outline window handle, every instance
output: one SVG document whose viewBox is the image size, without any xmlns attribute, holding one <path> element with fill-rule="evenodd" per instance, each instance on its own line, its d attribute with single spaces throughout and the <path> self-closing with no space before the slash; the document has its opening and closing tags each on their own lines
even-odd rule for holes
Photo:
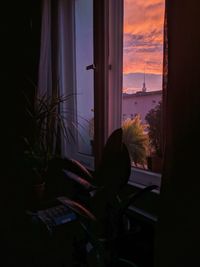
<svg viewBox="0 0 200 267">
<path fill-rule="evenodd" d="M 86 66 L 86 70 L 92 70 L 90 69 L 95 70 L 96 68 L 94 64 L 93 64 Z"/>
</svg>

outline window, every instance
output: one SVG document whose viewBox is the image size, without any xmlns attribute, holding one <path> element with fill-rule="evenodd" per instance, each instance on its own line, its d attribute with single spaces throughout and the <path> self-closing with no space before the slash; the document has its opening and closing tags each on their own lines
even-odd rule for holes
<svg viewBox="0 0 200 267">
<path fill-rule="evenodd" d="M 123 42 L 122 34 L 123 30 L 123 1 L 117 1 L 77 0 L 74 7 L 75 24 L 72 30 L 74 32 L 75 46 L 74 56 L 75 62 L 75 69 L 76 75 L 74 85 L 74 91 L 77 95 L 75 103 L 75 107 L 77 114 L 77 118 L 84 115 L 83 119 L 89 121 L 89 133 L 94 129 L 93 135 L 95 143 L 95 158 L 97 165 L 101 157 L 103 147 L 108 137 L 114 129 L 120 127 L 121 123 L 121 101 L 122 67 L 122 53 L 121 53 Z M 89 168 L 94 168 L 94 158 L 91 156 L 92 148 L 87 146 L 91 144 L 89 135 L 86 145 L 78 136 L 78 149 L 72 148 L 73 152 L 73 156 L 79 160 Z M 89 81 L 89 88 L 82 88 L 87 86 Z M 87 21 L 80 21 L 84 18 Z M 78 125 L 82 119 L 78 120 Z M 119 28 L 115 27 L 119 24 Z M 91 101 L 93 97 L 94 102 Z M 93 37 L 92 35 L 93 28 Z"/>
<path fill-rule="evenodd" d="M 128 111 L 136 114 L 137 120 L 133 120 L 133 121 L 140 131 L 140 137 L 138 135 L 138 140 L 143 140 L 143 142 L 138 142 L 137 146 L 141 148 L 138 152 L 138 157 L 132 158 L 133 167 L 139 167 L 139 169 L 134 172 L 146 174 L 151 170 L 159 174 L 159 169 L 153 169 L 148 159 L 153 154 L 157 154 L 161 144 L 155 143 L 154 139 L 158 137 L 155 135 L 161 132 L 156 130 L 154 126 L 161 127 L 160 112 L 159 104 L 162 100 L 162 92 L 163 38 L 164 16 L 164 0 L 158 0 L 154 1 L 150 0 L 143 1 L 139 0 L 124 0 L 124 36 L 123 59 L 123 89 L 122 112 L 125 113 Z M 129 151 L 132 149 L 138 150 L 134 146 L 135 138 L 130 138 L 126 140 Z M 121 124 L 127 126 L 126 121 Z M 140 138 L 142 135 L 142 128 L 144 137 Z M 130 123 L 128 127 L 132 127 Z M 148 123 L 148 127 L 144 126 Z M 157 141 L 161 141 L 160 137 Z M 151 176 L 153 178 L 153 172 Z"/>
<path fill-rule="evenodd" d="M 75 0 L 74 17 L 75 24 L 72 30 L 74 31 L 75 47 L 74 55 L 75 61 L 75 71 L 76 75 L 74 85 L 77 94 L 75 103 L 78 123 L 78 128 L 86 140 L 85 144 L 80 135 L 78 138 L 78 148 L 76 152 L 76 158 L 90 168 L 94 168 L 94 160 L 92 156 L 92 147 L 93 143 L 91 137 L 94 137 L 95 147 L 96 147 L 95 156 L 100 159 L 102 147 L 105 143 L 107 138 L 116 128 L 121 127 L 121 122 L 126 120 L 129 116 L 134 121 L 140 116 L 143 124 L 145 121 L 145 116 L 152 107 L 152 99 L 158 103 L 161 98 L 162 78 L 162 56 L 163 42 L 162 31 L 164 16 L 164 0 L 160 0 L 154 1 L 152 5 L 150 0 L 145 1 L 137 0 L 120 0 L 116 1 L 112 0 L 109 1 Z M 139 166 L 144 169 L 133 169 L 134 175 L 134 180 L 141 184 L 146 185 L 152 183 L 156 183 L 154 180 L 161 176 L 158 174 L 147 172 L 147 162 Z M 123 21 L 123 11 L 124 13 L 124 24 Z M 124 51 L 123 48 L 123 39 L 124 41 Z M 122 87 L 127 89 L 122 90 Z"/>
<path fill-rule="evenodd" d="M 66 116 L 66 125 L 69 124 L 71 129 L 70 133 L 74 136 L 69 140 L 63 137 L 62 150 L 63 155 L 79 160 L 83 164 L 90 169 L 94 168 L 93 148 L 94 104 L 94 72 L 93 68 L 94 58 L 94 41 L 93 8 L 94 10 L 93 0 L 73 0 L 69 1 L 59 1 L 58 8 L 58 36 L 59 58 L 59 81 L 62 95 L 66 94 L 70 96 L 69 102 L 63 104 L 63 110 L 72 116 Z M 73 127 L 71 126 L 73 122 Z"/>
<path fill-rule="evenodd" d="M 94 111 L 94 81 L 93 64 L 94 60 L 93 51 L 93 0 L 76 0 L 75 3 L 75 58 L 76 80 L 76 92 L 77 114 L 78 141 L 78 153 L 85 155 L 91 155 L 92 153 L 93 129 Z"/>
</svg>

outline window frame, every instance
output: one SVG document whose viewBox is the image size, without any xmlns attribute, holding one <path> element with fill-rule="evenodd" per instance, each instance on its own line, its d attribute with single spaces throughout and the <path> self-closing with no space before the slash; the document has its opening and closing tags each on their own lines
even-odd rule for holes
<svg viewBox="0 0 200 267">
<path fill-rule="evenodd" d="M 68 155 L 78 160 L 90 170 L 94 170 L 99 164 L 104 146 L 109 135 L 117 128 L 121 127 L 122 117 L 122 78 L 123 74 L 122 70 L 123 60 L 123 14 L 124 0 L 101 0 L 103 1 L 93 0 L 94 10 L 93 14 L 94 18 L 94 63 L 95 67 L 94 72 L 94 127 L 94 153 L 95 157 L 82 154 L 78 152 L 77 144 L 72 146 Z M 156 173 L 138 168 L 132 167 L 129 182 L 129 184 L 141 188 L 155 183 L 160 189 L 161 179 L 161 174 Z M 72 29 L 73 43 L 75 44 L 74 34 L 75 24 L 75 19 L 74 6 L 73 9 L 73 22 Z M 76 86 L 76 79 L 74 76 L 73 87 L 75 91 Z M 74 100 L 73 105 L 76 115 L 76 108 L 77 104 Z M 73 62 L 72 67 L 75 72 L 75 65 Z M 154 191 L 155 193 L 159 193 L 159 189 Z M 113 26 L 119 24 L 119 28 Z M 73 51 L 73 56 L 75 57 L 75 51 Z"/>
</svg>

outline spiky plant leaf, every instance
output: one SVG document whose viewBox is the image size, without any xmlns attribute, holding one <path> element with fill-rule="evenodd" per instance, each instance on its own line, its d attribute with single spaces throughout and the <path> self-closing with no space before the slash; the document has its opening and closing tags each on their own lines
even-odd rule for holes
<svg viewBox="0 0 200 267">
<path fill-rule="evenodd" d="M 133 120 L 129 119 L 125 120 L 122 127 L 123 131 L 123 141 L 127 147 L 131 158 L 133 162 L 137 165 L 138 163 L 141 164 L 145 164 L 147 155 L 149 142 L 148 134 L 146 133 L 147 127 L 147 125 L 142 123 L 141 119 L 139 115 L 137 115 Z"/>
</svg>

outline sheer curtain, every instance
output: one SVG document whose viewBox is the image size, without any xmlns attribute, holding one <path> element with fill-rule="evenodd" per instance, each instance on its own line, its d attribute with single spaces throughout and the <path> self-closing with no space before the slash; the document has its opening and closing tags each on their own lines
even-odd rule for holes
<svg viewBox="0 0 200 267">
<path fill-rule="evenodd" d="M 165 46 L 165 69 L 168 73 L 164 71 L 164 77 L 167 73 L 167 80 L 164 78 L 163 100 L 164 124 L 164 161 L 161 190 L 160 195 L 160 208 L 159 212 L 155 254 L 156 263 L 155 267 L 194 266 L 199 264 L 199 246 L 200 234 L 199 205 L 200 201 L 199 156 L 195 156 L 195 153 L 199 154 L 200 148 L 200 142 L 198 141 L 200 134 L 198 125 L 200 121 L 200 84 L 199 80 L 200 66 L 200 35 L 197 26 L 200 22 L 199 15 L 200 1 L 192 1 L 166 0 L 166 14 L 167 24 L 165 24 L 165 39 L 167 42 Z"/>
<path fill-rule="evenodd" d="M 40 56 L 39 68 L 38 81 L 38 90 L 37 94 L 40 96 L 44 95 L 46 93 L 51 94 L 52 88 L 52 74 L 51 65 L 52 61 L 51 46 L 52 48 L 51 41 L 51 0 L 43 0 L 42 17 L 41 41 Z"/>
<path fill-rule="evenodd" d="M 73 94 L 74 86 L 73 58 L 73 35 L 72 31 L 73 23 L 73 1 L 59 0 L 43 0 L 42 24 L 41 39 L 40 58 L 38 80 L 37 96 L 41 97 L 45 95 L 50 98 L 68 96 Z M 59 130 L 59 125 L 57 124 L 57 134 L 52 136 L 51 139 L 54 153 L 56 151 L 63 155 L 70 154 L 71 145 L 66 153 L 66 143 L 63 132 Z M 59 106 L 59 112 L 64 117 L 66 110 L 74 110 L 74 102 L 72 98 L 68 98 L 70 99 Z M 68 130 L 68 124 L 75 118 L 70 114 L 67 119 L 65 117 L 66 130 Z M 58 123 L 54 120 L 54 124 Z"/>
</svg>

